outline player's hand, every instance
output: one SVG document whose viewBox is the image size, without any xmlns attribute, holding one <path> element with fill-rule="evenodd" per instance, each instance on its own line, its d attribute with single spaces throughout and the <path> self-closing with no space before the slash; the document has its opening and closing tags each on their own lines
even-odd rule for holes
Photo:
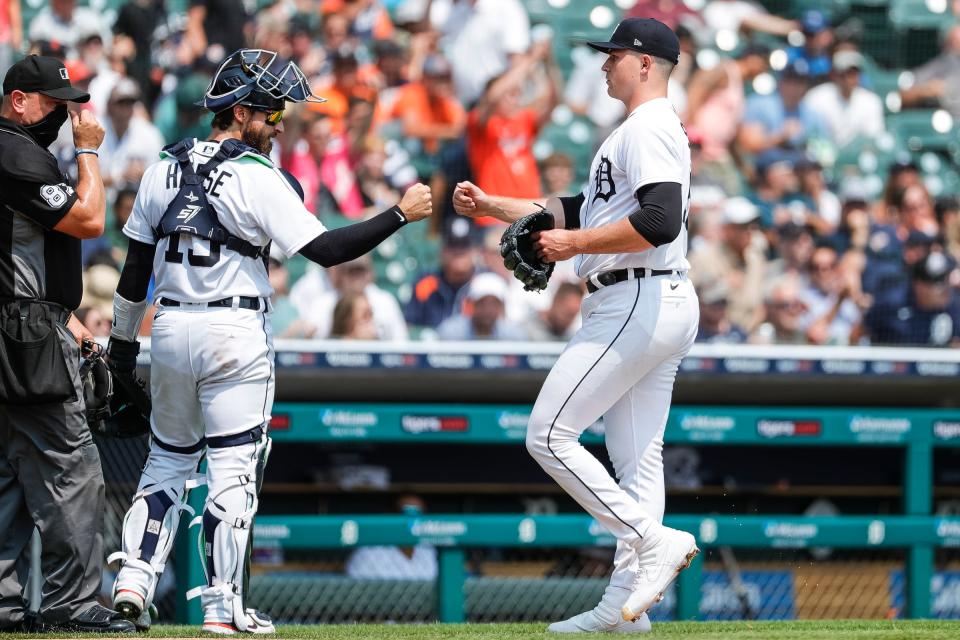
<svg viewBox="0 0 960 640">
<path fill-rule="evenodd" d="M 70 114 L 73 132 L 74 142 L 76 148 L 94 149 L 99 149 L 103 141 L 105 133 L 103 127 L 92 112 L 85 110 L 79 112 Z"/>
<path fill-rule="evenodd" d="M 573 231 L 562 229 L 554 229 L 549 231 L 536 232 L 531 235 L 537 249 L 537 255 L 546 262 L 560 262 L 581 253 L 576 244 L 576 235 Z"/>
<path fill-rule="evenodd" d="M 409 188 L 404 194 L 399 204 L 399 207 L 409 222 L 415 222 L 423 219 L 431 215 L 432 211 L 432 199 L 430 187 L 421 183 L 417 183 Z"/>
<path fill-rule="evenodd" d="M 453 203 L 455 211 L 461 215 L 473 218 L 489 215 L 489 210 L 491 203 L 490 197 L 479 187 L 468 181 L 464 181 L 457 184 L 453 196 Z"/>
</svg>

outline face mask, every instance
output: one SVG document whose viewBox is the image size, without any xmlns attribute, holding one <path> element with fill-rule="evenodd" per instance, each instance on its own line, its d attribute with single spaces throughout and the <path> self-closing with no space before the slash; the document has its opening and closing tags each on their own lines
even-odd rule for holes
<svg viewBox="0 0 960 640">
<path fill-rule="evenodd" d="M 60 129 L 69 117 L 68 110 L 66 105 L 60 105 L 40 121 L 29 125 L 24 125 L 24 129 L 26 129 L 41 147 L 48 148 L 57 138 Z"/>
</svg>

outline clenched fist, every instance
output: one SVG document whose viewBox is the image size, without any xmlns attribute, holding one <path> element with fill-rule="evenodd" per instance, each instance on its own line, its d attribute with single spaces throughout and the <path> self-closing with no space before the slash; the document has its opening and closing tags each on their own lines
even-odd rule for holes
<svg viewBox="0 0 960 640">
<path fill-rule="evenodd" d="M 421 183 L 417 183 L 409 188 L 403 196 L 398 206 L 401 210 L 409 222 L 413 222 L 418 221 L 430 216 L 432 212 L 432 199 L 430 187 Z"/>
<path fill-rule="evenodd" d="M 488 215 L 487 209 L 490 204 L 488 195 L 477 186 L 468 181 L 464 181 L 457 184 L 453 196 L 453 203 L 455 211 L 461 215 L 469 217 L 480 217 Z"/>
<path fill-rule="evenodd" d="M 92 112 L 84 110 L 78 113 L 70 113 L 72 125 L 75 148 L 98 149 L 102 143 L 105 135 L 103 126 L 98 121 Z"/>
</svg>

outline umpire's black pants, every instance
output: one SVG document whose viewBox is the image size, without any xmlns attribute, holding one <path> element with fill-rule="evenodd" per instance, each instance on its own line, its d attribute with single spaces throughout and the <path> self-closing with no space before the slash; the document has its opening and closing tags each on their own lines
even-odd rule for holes
<svg viewBox="0 0 960 640">
<path fill-rule="evenodd" d="M 29 544 L 34 525 L 39 529 L 42 545 L 41 564 L 44 581 L 39 612 L 44 622 L 61 622 L 74 617 L 93 603 L 100 589 L 103 561 L 104 484 L 99 455 L 86 423 L 82 390 L 79 380 L 79 351 L 72 334 L 60 323 L 59 336 L 76 391 L 76 398 L 62 403 L 0 406 L 0 628 L 19 621 L 25 614 L 24 587 L 28 572 Z"/>
</svg>

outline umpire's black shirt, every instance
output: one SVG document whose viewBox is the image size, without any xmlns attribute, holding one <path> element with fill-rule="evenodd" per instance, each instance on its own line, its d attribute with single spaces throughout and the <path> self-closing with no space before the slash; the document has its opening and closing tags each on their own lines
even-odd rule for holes
<svg viewBox="0 0 960 640">
<path fill-rule="evenodd" d="M 21 298 L 39 299 L 60 304 L 70 310 L 78 308 L 82 295 L 81 240 L 53 230 L 77 200 L 78 196 L 58 167 L 55 157 L 45 148 L 41 147 L 25 129 L 11 120 L 0 118 L 0 299 Z"/>
</svg>

